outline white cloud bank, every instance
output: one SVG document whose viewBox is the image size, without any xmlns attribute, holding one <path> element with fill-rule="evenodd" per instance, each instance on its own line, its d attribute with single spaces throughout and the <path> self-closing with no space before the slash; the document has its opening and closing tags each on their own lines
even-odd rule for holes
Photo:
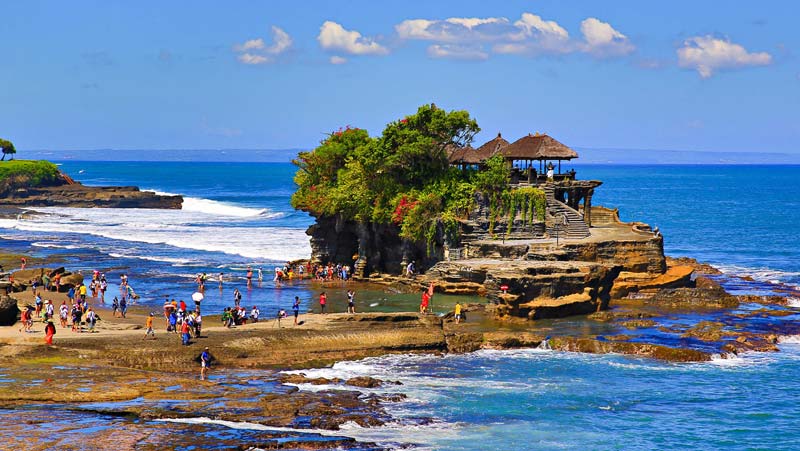
<svg viewBox="0 0 800 451">
<path fill-rule="evenodd" d="M 262 38 L 251 39 L 240 44 L 234 46 L 234 51 L 238 54 L 237 58 L 240 63 L 251 65 L 256 65 L 270 63 L 274 62 L 277 56 L 286 52 L 292 45 L 293 41 L 289 34 L 282 29 L 276 26 L 272 26 L 271 29 L 273 44 L 268 46 Z"/>
<path fill-rule="evenodd" d="M 366 37 L 357 31 L 345 29 L 342 25 L 332 21 L 325 21 L 321 27 L 317 39 L 321 47 L 327 51 L 340 52 L 352 55 L 384 55 L 389 53 L 389 49 L 381 45 L 372 38 Z M 331 62 L 335 64 L 341 64 L 345 58 L 342 58 L 336 62 L 331 58 Z"/>
<path fill-rule="evenodd" d="M 772 56 L 765 52 L 748 52 L 743 46 L 733 43 L 728 39 L 716 38 L 709 35 L 692 37 L 684 41 L 683 46 L 677 50 L 678 62 L 680 67 L 696 70 L 702 78 L 709 78 L 719 69 L 732 69 L 751 66 L 765 66 L 772 63 Z"/>
<path fill-rule="evenodd" d="M 504 17 L 470 18 L 449 18 L 441 20 L 417 19 L 406 20 L 395 26 L 395 31 L 401 40 L 420 40 L 433 42 L 428 48 L 428 55 L 435 58 L 486 59 L 490 53 L 504 54 L 545 55 L 555 55 L 582 52 L 601 58 L 624 56 L 632 52 L 635 48 L 628 38 L 610 25 L 595 18 L 588 18 L 581 23 L 582 41 L 572 39 L 566 29 L 556 22 L 525 11 L 514 23 Z"/>
</svg>

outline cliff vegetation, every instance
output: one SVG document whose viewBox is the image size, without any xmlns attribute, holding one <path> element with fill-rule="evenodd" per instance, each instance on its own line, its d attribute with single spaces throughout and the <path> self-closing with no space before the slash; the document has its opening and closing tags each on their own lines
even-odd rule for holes
<svg viewBox="0 0 800 451">
<path fill-rule="evenodd" d="M 356 223 L 395 227 L 400 238 L 424 247 L 427 254 L 432 254 L 439 241 L 457 242 L 460 229 L 459 221 L 467 218 L 475 206 L 477 192 L 491 201 L 491 214 L 494 218 L 519 212 L 526 218 L 544 218 L 544 193 L 537 189 L 511 190 L 508 184 L 509 170 L 501 156 L 491 158 L 482 170 L 462 170 L 449 166 L 448 150 L 469 145 L 480 128 L 467 111 L 445 111 L 431 104 L 421 106 L 416 112 L 388 124 L 379 137 L 370 137 L 365 130 L 348 126 L 330 134 L 312 151 L 300 153 L 294 163 L 299 167 L 294 180 L 298 187 L 292 198 L 292 205 L 318 218 L 333 217 Z"/>
<path fill-rule="evenodd" d="M 47 161 L 39 160 L 13 160 L 9 161 L 0 162 L 0 192 L 20 187 L 36 187 L 57 185 L 62 183 L 59 169 L 56 165 Z"/>
</svg>

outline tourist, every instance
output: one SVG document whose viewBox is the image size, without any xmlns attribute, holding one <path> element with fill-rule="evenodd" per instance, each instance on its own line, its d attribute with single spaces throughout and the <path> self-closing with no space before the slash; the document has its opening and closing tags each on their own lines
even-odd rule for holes
<svg viewBox="0 0 800 451">
<path fill-rule="evenodd" d="M 29 308 L 25 308 L 21 313 L 20 320 L 21 326 L 18 332 L 30 332 L 32 325 L 32 310 Z"/>
<path fill-rule="evenodd" d="M 51 300 L 47 300 L 47 302 L 45 306 L 45 318 L 49 320 L 53 318 L 54 316 L 54 307 Z"/>
<path fill-rule="evenodd" d="M 56 333 L 56 328 L 52 320 L 50 320 L 45 327 L 45 343 L 48 345 L 53 345 L 53 337 Z"/>
<path fill-rule="evenodd" d="M 82 332 L 81 323 L 81 318 L 83 313 L 80 307 L 77 303 L 73 303 L 72 308 L 72 332 Z"/>
<path fill-rule="evenodd" d="M 126 297 L 123 296 L 119 302 L 119 310 L 122 318 L 126 318 L 127 306 L 127 301 Z"/>
<path fill-rule="evenodd" d="M 179 312 L 185 313 L 187 311 L 187 307 L 186 303 L 182 300 L 180 300 L 179 307 Z"/>
<path fill-rule="evenodd" d="M 82 305 L 85 305 L 87 292 L 87 288 L 85 284 L 81 283 L 79 286 L 79 293 Z"/>
<path fill-rule="evenodd" d="M 223 286 L 223 272 L 220 272 L 218 277 L 218 281 L 220 290 L 222 290 Z"/>
<path fill-rule="evenodd" d="M 263 280 L 263 272 L 261 267 L 259 267 L 257 271 L 257 275 L 259 283 L 261 283 Z"/>
<path fill-rule="evenodd" d="M 89 331 L 90 333 L 94 332 L 96 322 L 98 318 L 96 314 L 91 307 L 89 307 L 86 314 L 86 321 L 89 327 Z"/>
<path fill-rule="evenodd" d="M 168 329 L 167 327 L 168 332 L 178 333 L 177 332 L 177 326 L 178 318 L 176 310 L 172 307 L 169 312 L 168 321 Z"/>
<path fill-rule="evenodd" d="M 100 287 L 100 293 L 101 301 L 104 302 L 105 293 L 107 289 L 108 285 L 106 280 L 104 276 L 101 276 Z"/>
<path fill-rule="evenodd" d="M 67 327 L 69 312 L 69 308 L 66 303 L 66 301 L 63 301 L 60 307 L 60 321 L 62 329 Z"/>
<path fill-rule="evenodd" d="M 250 318 L 253 323 L 257 323 L 258 322 L 259 314 L 260 313 L 257 307 L 258 306 L 253 306 L 253 307 L 250 314 Z"/>
<path fill-rule="evenodd" d="M 319 300 L 321 310 L 321 314 L 325 314 L 325 312 L 327 301 L 327 297 L 325 292 L 321 292 Z"/>
<path fill-rule="evenodd" d="M 420 309 L 420 313 L 423 314 L 427 313 L 428 311 L 430 299 L 430 295 L 427 290 L 423 290 L 422 293 L 421 298 Z"/>
<path fill-rule="evenodd" d="M 292 308 L 294 316 L 294 325 L 297 326 L 298 324 L 298 319 L 300 307 L 300 300 L 298 296 L 295 296 L 294 302 Z"/>
<path fill-rule="evenodd" d="M 182 341 L 182 345 L 187 346 L 190 344 L 190 327 L 188 321 L 183 321 L 181 328 Z"/>
<path fill-rule="evenodd" d="M 75 291 L 74 287 L 70 287 L 67 293 L 67 296 L 71 304 L 74 303 L 75 299 Z"/>
<path fill-rule="evenodd" d="M 119 309 L 119 301 L 116 295 L 112 301 L 112 314 L 115 318 L 117 315 L 117 313 Z"/>
<path fill-rule="evenodd" d="M 355 310 L 354 297 L 355 293 L 352 289 L 347 291 L 348 305 L 347 312 L 351 314 L 355 314 Z"/>
<path fill-rule="evenodd" d="M 195 337 L 200 337 L 202 324 L 202 319 L 200 310 L 199 309 L 194 312 L 194 317 Z"/>
<path fill-rule="evenodd" d="M 549 163 L 547 167 L 547 169 L 546 176 L 548 181 L 553 181 L 554 179 L 554 165 L 551 163 Z"/>
<path fill-rule="evenodd" d="M 43 302 L 41 297 L 37 294 L 35 297 L 35 315 L 37 318 L 41 317 Z"/>
<path fill-rule="evenodd" d="M 460 302 L 457 302 L 454 309 L 454 316 L 456 324 L 459 324 L 461 320 L 462 308 Z"/>
<path fill-rule="evenodd" d="M 203 351 L 200 356 L 201 370 L 201 379 L 205 379 L 205 375 L 207 371 L 210 367 L 211 362 L 211 358 L 208 347 L 205 347 Z"/>
<path fill-rule="evenodd" d="M 24 270 L 27 264 L 27 259 L 25 257 L 21 257 L 21 270 Z"/>
<path fill-rule="evenodd" d="M 413 278 L 415 274 L 415 263 L 416 262 L 413 261 L 409 262 L 406 268 L 406 276 L 410 278 Z"/>
<path fill-rule="evenodd" d="M 242 295 L 238 288 L 235 288 L 234 291 L 233 295 L 234 297 L 234 304 L 237 308 L 239 306 L 242 298 Z"/>
<path fill-rule="evenodd" d="M 251 267 L 249 266 L 248 266 L 246 276 L 247 282 L 247 286 L 249 289 L 252 285 L 252 282 L 253 272 Z"/>
<path fill-rule="evenodd" d="M 147 339 L 149 338 L 156 339 L 153 327 L 154 316 L 154 312 L 150 312 L 149 316 L 146 318 L 146 322 L 145 327 L 146 327 L 146 331 L 145 335 L 143 339 Z"/>
</svg>

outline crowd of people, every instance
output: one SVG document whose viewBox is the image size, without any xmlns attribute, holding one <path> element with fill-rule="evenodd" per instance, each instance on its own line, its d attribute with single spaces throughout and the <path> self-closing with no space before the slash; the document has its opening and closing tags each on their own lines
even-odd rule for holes
<svg viewBox="0 0 800 451">
<path fill-rule="evenodd" d="M 95 332 L 100 317 L 97 312 L 87 301 L 89 297 L 104 303 L 108 284 L 106 275 L 94 270 L 89 284 L 79 283 L 66 291 L 66 298 L 57 309 L 51 299 L 44 299 L 50 291 L 59 291 L 62 287 L 63 272 L 46 274 L 29 282 L 34 296 L 34 305 L 28 306 L 22 311 L 20 332 L 30 332 L 35 321 L 45 322 L 45 343 L 52 345 L 59 324 L 61 329 L 71 328 L 74 332 Z M 179 335 L 183 345 L 187 346 L 201 336 L 203 319 L 200 308 L 201 296 L 196 299 L 193 295 L 194 305 L 191 310 L 184 300 L 166 298 L 163 307 L 165 333 Z M 350 277 L 350 266 L 341 264 L 288 264 L 275 268 L 276 288 L 284 280 L 301 279 L 307 276 L 318 282 L 337 281 L 348 281 Z M 233 287 L 232 296 L 233 306 L 224 308 L 221 317 L 222 325 L 227 328 L 255 323 L 264 319 L 258 306 L 242 306 L 243 295 L 238 287 Z M 129 305 L 139 297 L 129 283 L 127 274 L 120 275 L 119 296 L 114 296 L 110 308 L 112 317 L 126 318 Z M 422 315 L 431 313 L 433 286 L 421 292 L 419 311 Z M 156 339 L 155 324 L 156 312 L 150 312 L 145 318 L 143 339 Z M 254 277 L 261 283 L 263 276 L 262 268 L 247 267 L 246 276 L 248 293 Z M 356 314 L 356 292 L 351 288 L 346 290 L 346 313 Z M 320 291 L 318 301 L 320 314 L 331 313 L 327 291 Z M 302 302 L 299 296 L 295 296 L 291 308 L 295 326 L 304 324 L 298 320 Z M 456 303 L 453 313 L 454 322 L 459 323 L 465 320 L 465 309 L 460 303 Z M 196 279 L 199 294 L 204 291 L 210 278 L 206 273 L 199 273 Z M 275 316 L 270 314 L 265 317 L 270 320 L 288 318 L 287 310 L 280 308 Z M 414 277 L 416 270 L 412 261 L 405 269 L 406 276 Z M 210 364 L 210 356 L 206 347 L 203 369 L 203 375 Z M 221 293 L 225 282 L 224 274 L 220 272 L 218 280 Z"/>
</svg>

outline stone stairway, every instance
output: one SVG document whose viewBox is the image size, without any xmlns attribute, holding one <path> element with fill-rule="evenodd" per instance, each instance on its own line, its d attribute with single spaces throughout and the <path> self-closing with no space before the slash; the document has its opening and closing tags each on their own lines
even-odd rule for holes
<svg viewBox="0 0 800 451">
<path fill-rule="evenodd" d="M 562 226 L 558 231 L 559 237 L 569 239 L 581 239 L 590 236 L 590 231 L 581 214 L 567 205 L 559 201 L 555 197 L 555 189 L 552 183 L 547 183 L 544 187 L 546 202 L 547 214 L 552 217 L 559 217 L 563 215 L 566 219 L 566 226 Z M 554 237 L 557 232 L 549 220 L 547 230 L 549 236 Z"/>
</svg>

